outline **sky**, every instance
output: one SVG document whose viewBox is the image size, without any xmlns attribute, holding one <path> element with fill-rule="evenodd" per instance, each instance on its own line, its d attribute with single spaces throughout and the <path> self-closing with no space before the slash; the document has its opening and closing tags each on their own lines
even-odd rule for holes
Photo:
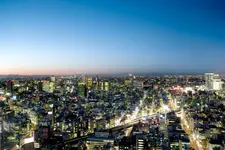
<svg viewBox="0 0 225 150">
<path fill-rule="evenodd" d="M 212 72 L 225 73 L 225 0 L 153 0 L 19 0 L 0 0 L 0 74 L 42 75 L 51 74 L 66 74 L 83 73 L 87 74 L 114 73 L 140 73 L 163 72 Z"/>
</svg>

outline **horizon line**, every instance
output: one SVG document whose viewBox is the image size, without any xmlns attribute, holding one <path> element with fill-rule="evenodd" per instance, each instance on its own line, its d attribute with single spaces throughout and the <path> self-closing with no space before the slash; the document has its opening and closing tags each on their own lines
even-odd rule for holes
<svg viewBox="0 0 225 150">
<path fill-rule="evenodd" d="M 82 75 L 128 75 L 130 74 L 139 76 L 152 75 L 202 75 L 206 73 L 210 73 L 208 72 L 156 72 L 140 73 L 123 72 L 119 73 L 82 73 L 66 74 L 0 74 L 0 76 L 65 76 Z M 221 75 L 225 75 L 225 73 L 211 72 L 213 73 L 217 73 Z"/>
</svg>

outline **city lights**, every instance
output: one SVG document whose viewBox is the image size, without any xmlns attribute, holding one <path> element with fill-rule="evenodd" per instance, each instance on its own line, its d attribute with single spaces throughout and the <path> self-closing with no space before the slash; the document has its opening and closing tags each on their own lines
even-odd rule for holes
<svg viewBox="0 0 225 150">
<path fill-rule="evenodd" d="M 113 146 L 131 148 L 135 146 L 141 149 L 148 149 L 163 148 L 171 149 L 181 147 L 192 147 L 196 149 L 202 149 L 219 146 L 204 140 L 208 138 L 214 140 L 212 134 L 224 125 L 222 123 L 224 106 L 221 99 L 220 101 L 214 101 L 218 96 L 210 91 L 203 91 L 195 89 L 195 86 L 174 86 L 163 87 L 165 83 L 159 84 L 156 77 L 135 77 L 136 82 L 133 82 L 134 78 L 131 75 L 126 78 L 120 77 L 91 77 L 81 76 L 81 79 L 77 74 L 76 78 L 72 77 L 57 78 L 52 76 L 44 81 L 44 85 L 42 79 L 33 79 L 27 80 L 19 79 L 12 82 L 6 82 L 7 86 L 6 92 L 0 95 L 3 117 L 1 132 L 13 133 L 18 136 L 10 136 L 7 140 L 19 140 L 21 148 L 26 146 L 35 145 L 35 147 L 46 147 L 50 145 L 55 148 L 67 148 L 74 143 L 80 141 L 79 145 L 88 149 L 93 150 L 97 145 L 101 147 L 111 147 Z M 157 82 L 158 89 L 151 88 L 143 89 L 151 84 L 150 82 Z M 211 131 L 204 133 L 199 133 L 201 126 Z M 207 122 L 201 123 L 205 118 L 211 118 L 211 122 L 208 122 L 209 125 L 204 127 Z M 208 128 L 212 121 L 214 129 Z M 214 115 L 218 121 L 213 123 Z M 163 80 L 173 78 L 165 76 Z M 168 85 L 171 85 L 170 80 L 166 80 Z M 210 100 L 203 100 L 207 95 Z M 178 80 L 183 77 L 173 77 Z M 8 118 L 13 115 L 13 120 Z M 216 136 L 221 136 L 218 131 Z M 201 101 L 195 100 L 201 97 Z M 31 131 L 33 136 L 29 138 Z M 18 86 L 14 86 L 15 81 Z M 183 89 L 183 93 L 179 91 Z"/>
<path fill-rule="evenodd" d="M 0 150 L 71 150 L 75 149 L 80 150 L 225 150 L 225 0 L 216 1 L 210 0 L 176 1 L 160 0 L 9 0 L 0 0 L 0 63 Z"/>
</svg>

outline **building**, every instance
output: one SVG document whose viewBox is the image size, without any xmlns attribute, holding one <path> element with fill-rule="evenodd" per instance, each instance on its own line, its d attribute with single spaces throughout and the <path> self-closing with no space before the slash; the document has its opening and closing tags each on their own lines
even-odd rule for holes
<svg viewBox="0 0 225 150">
<path fill-rule="evenodd" d="M 132 74 L 129 74 L 129 79 L 131 83 L 132 85 L 133 83 L 134 78 Z"/>
<path fill-rule="evenodd" d="M 205 85 L 207 89 L 212 89 L 212 85 L 213 87 L 212 83 L 213 84 L 214 73 L 206 73 L 205 76 Z"/>
<path fill-rule="evenodd" d="M 139 89 L 143 89 L 143 82 L 142 81 L 134 80 L 133 83 L 134 86 Z"/>
<path fill-rule="evenodd" d="M 56 77 L 55 76 L 51 76 L 50 79 L 50 81 L 55 83 L 56 79 Z"/>
<path fill-rule="evenodd" d="M 81 76 L 81 81 L 85 83 L 86 83 L 86 76 L 84 75 Z"/>
<path fill-rule="evenodd" d="M 95 121 L 96 120 L 90 119 L 88 121 L 88 131 L 89 133 L 93 133 L 94 132 L 94 128 L 96 127 L 94 127 Z"/>
<path fill-rule="evenodd" d="M 88 136 L 86 146 L 87 144 L 87 150 L 92 150 L 96 148 L 100 148 L 102 149 L 104 148 L 109 149 L 113 147 L 115 138 L 108 135 L 109 134 L 102 133 L 100 134 L 95 134 L 95 136 Z"/>
<path fill-rule="evenodd" d="M 125 80 L 124 83 L 125 81 L 125 85 L 127 85 L 127 86 L 132 84 L 131 80 Z"/>
<path fill-rule="evenodd" d="M 11 80 L 9 80 L 6 84 L 6 91 L 9 93 L 13 94 L 14 92 L 13 88 L 14 90 L 14 82 Z"/>
<path fill-rule="evenodd" d="M 49 92 L 50 86 L 50 85 L 48 81 L 44 81 L 43 84 L 43 91 L 47 92 L 48 90 Z"/>
<path fill-rule="evenodd" d="M 105 86 L 104 81 L 100 81 L 102 82 L 99 82 L 100 88 L 101 90 L 105 90 Z"/>
<path fill-rule="evenodd" d="M 86 97 L 87 93 L 86 84 L 81 82 L 79 83 L 78 84 L 78 96 L 82 97 Z"/>
<path fill-rule="evenodd" d="M 175 106 L 175 109 L 180 109 L 184 106 L 183 97 L 183 96 L 178 95 L 177 94 L 173 100 L 175 100 L 173 102 Z"/>
<path fill-rule="evenodd" d="M 99 83 L 99 89 L 106 91 L 109 91 L 110 85 L 108 81 L 102 81 L 100 82 Z"/>
<path fill-rule="evenodd" d="M 92 87 L 93 83 L 92 77 L 89 77 L 87 80 L 87 87 L 90 89 Z"/>
<path fill-rule="evenodd" d="M 214 78 L 213 83 L 212 89 L 218 91 L 223 89 L 223 81 L 222 83 L 221 79 L 215 79 Z"/>
<path fill-rule="evenodd" d="M 53 93 L 55 85 L 53 82 L 45 81 L 43 81 L 43 91 L 50 93 Z"/>
<path fill-rule="evenodd" d="M 109 82 L 107 81 L 104 82 L 104 88 L 105 86 L 104 90 L 106 91 L 109 91 Z"/>
<path fill-rule="evenodd" d="M 43 82 L 39 81 L 41 82 L 38 82 L 38 91 L 41 91 L 39 92 L 43 91 Z"/>
<path fill-rule="evenodd" d="M 219 77 L 219 76 L 218 74 L 210 73 L 206 73 L 205 76 L 205 86 L 207 90 L 222 90 L 223 88 L 223 83 Z"/>
<path fill-rule="evenodd" d="M 120 140 L 118 144 L 119 148 L 117 149 L 122 150 L 126 150 L 131 149 L 131 150 L 135 148 L 136 146 L 136 140 L 137 142 L 136 136 L 130 136 L 128 137 L 124 137 Z"/>
<path fill-rule="evenodd" d="M 136 146 L 137 150 L 144 150 L 145 149 L 144 144 L 145 146 L 145 136 L 143 135 L 136 135 Z"/>
</svg>

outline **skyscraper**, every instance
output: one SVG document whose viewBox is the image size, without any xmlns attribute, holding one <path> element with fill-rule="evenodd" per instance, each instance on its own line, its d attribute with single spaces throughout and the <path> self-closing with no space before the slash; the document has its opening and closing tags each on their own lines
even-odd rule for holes
<svg viewBox="0 0 225 150">
<path fill-rule="evenodd" d="M 87 91 L 85 83 L 81 83 L 83 82 L 79 83 L 78 84 L 78 96 L 82 97 L 86 97 Z"/>
<path fill-rule="evenodd" d="M 221 90 L 222 88 L 223 83 L 219 77 L 219 76 L 218 74 L 210 73 L 205 73 L 205 87 L 209 90 Z"/>
<path fill-rule="evenodd" d="M 55 82 L 56 81 L 56 77 L 55 76 L 51 76 L 50 79 L 51 82 Z"/>
<path fill-rule="evenodd" d="M 39 82 L 38 83 L 38 91 L 43 91 L 43 82 L 41 81 Z"/>
<path fill-rule="evenodd" d="M 14 84 L 12 80 L 9 80 L 6 85 L 6 88 L 7 92 L 12 94 L 13 96 L 13 90 Z"/>
<path fill-rule="evenodd" d="M 86 83 L 86 76 L 84 75 L 81 76 L 81 81 L 84 83 Z"/>
<path fill-rule="evenodd" d="M 109 86 L 110 86 L 108 81 L 105 81 L 104 84 L 104 89 L 105 91 L 109 91 Z"/>
<path fill-rule="evenodd" d="M 205 86 L 210 89 L 212 86 L 213 76 L 214 78 L 214 73 L 206 73 L 205 76 Z"/>
<path fill-rule="evenodd" d="M 87 87 L 90 88 L 92 87 L 93 82 L 92 77 L 89 77 L 87 80 Z"/>
</svg>

